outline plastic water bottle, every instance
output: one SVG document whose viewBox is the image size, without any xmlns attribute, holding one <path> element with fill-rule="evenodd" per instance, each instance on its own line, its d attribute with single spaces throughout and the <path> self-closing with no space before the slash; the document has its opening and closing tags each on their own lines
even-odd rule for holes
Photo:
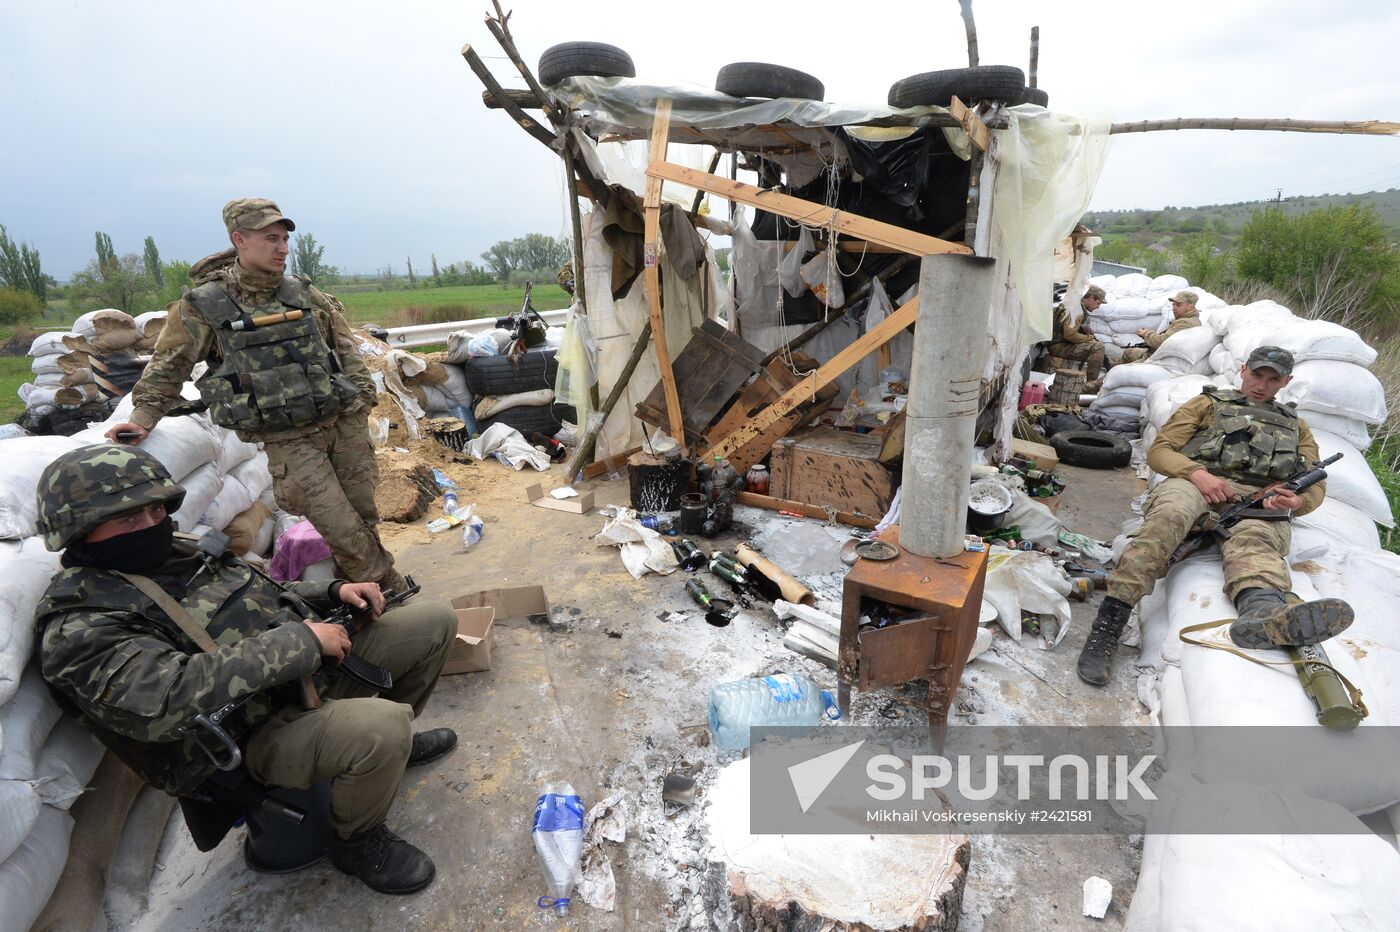
<svg viewBox="0 0 1400 932">
<path fill-rule="evenodd" d="M 451 516 L 456 515 L 458 507 L 458 499 L 455 491 L 447 491 L 443 497 L 443 508 L 444 514 Z"/>
<path fill-rule="evenodd" d="M 461 519 L 464 523 L 463 538 L 463 550 L 468 549 L 481 539 L 484 528 L 484 521 L 476 512 L 476 506 L 473 504 L 468 506 L 463 510 L 456 512 L 454 516 Z"/>
<path fill-rule="evenodd" d="M 571 894 L 581 875 L 584 807 L 573 787 L 567 782 L 545 784 L 536 805 L 532 829 L 532 835 L 549 893 L 537 899 L 539 908 L 554 908 L 558 915 L 567 915 Z"/>
<path fill-rule="evenodd" d="M 710 694 L 709 718 L 714 744 L 722 750 L 742 750 L 750 745 L 750 728 L 761 726 L 809 726 L 818 724 L 824 716 L 831 718 L 839 718 L 839 710 L 830 694 L 822 690 L 809 678 L 801 674 L 778 673 L 769 676 L 726 683 L 713 687 Z"/>
</svg>

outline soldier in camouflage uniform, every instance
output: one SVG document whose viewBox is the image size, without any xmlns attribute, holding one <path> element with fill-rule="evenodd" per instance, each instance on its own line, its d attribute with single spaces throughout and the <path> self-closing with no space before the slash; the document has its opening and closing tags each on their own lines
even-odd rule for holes
<svg viewBox="0 0 1400 932">
<path fill-rule="evenodd" d="M 377 535 L 378 513 L 373 497 L 379 471 L 366 429 L 376 390 L 337 301 L 304 281 L 284 275 L 289 233 L 296 227 L 270 199 L 244 198 L 227 203 L 222 213 L 237 259 L 201 262 L 203 282 L 172 306 L 153 355 L 133 393 L 131 422 L 114 425 L 105 436 L 116 443 L 129 433 L 137 444 L 180 399 L 181 389 L 197 362 L 206 361 L 210 368 L 196 383 L 215 423 L 234 431 L 247 442 L 263 442 L 279 507 L 310 520 L 331 549 L 342 572 L 352 579 L 377 581 L 385 588 L 401 589 L 404 581 Z"/>
<path fill-rule="evenodd" d="M 1085 376 L 1089 383 L 1094 383 L 1098 378 L 1104 360 L 1105 350 L 1104 345 L 1094 337 L 1088 326 L 1088 315 L 1096 311 L 1106 301 L 1106 291 L 1097 285 L 1090 285 L 1081 299 L 1082 314 L 1076 325 L 1070 325 L 1067 311 L 1063 303 L 1055 307 L 1052 340 L 1045 346 L 1055 368 L 1072 368 L 1068 363 L 1085 361 Z"/>
<path fill-rule="evenodd" d="M 1201 395 L 1184 404 L 1162 428 L 1147 455 L 1148 466 L 1167 478 L 1150 493 L 1143 509 L 1144 521 L 1108 577 L 1107 592 L 1079 658 L 1078 673 L 1084 681 L 1100 687 L 1108 682 L 1117 641 L 1135 605 L 1154 589 L 1155 581 L 1165 574 L 1171 554 L 1200 520 L 1231 503 L 1314 465 L 1320 457 L 1315 439 L 1292 406 L 1277 403 L 1274 396 L 1290 381 L 1294 360 L 1288 350 L 1267 346 L 1253 350 L 1241 370 L 1241 392 L 1207 386 Z M 1290 592 L 1291 578 L 1286 558 L 1291 540 L 1290 516 L 1308 514 L 1320 505 L 1326 492 L 1323 481 L 1298 494 L 1284 489 L 1265 501 L 1260 517 L 1241 519 L 1221 546 L 1226 591 L 1239 613 L 1228 631 L 1235 644 L 1248 648 L 1307 645 L 1337 634 L 1352 622 L 1352 610 L 1338 598 L 1302 602 Z"/>
<path fill-rule="evenodd" d="M 1170 301 L 1175 320 L 1161 333 L 1143 328 L 1136 332 L 1146 346 L 1126 348 L 1122 355 L 1122 363 L 1131 363 L 1145 361 L 1170 337 L 1185 330 L 1201 326 L 1201 321 L 1196 306 L 1199 297 L 1196 293 L 1189 291 L 1180 291 Z"/>
<path fill-rule="evenodd" d="M 266 785 L 303 789 L 326 779 L 331 782 L 332 862 L 381 892 L 408 893 L 431 882 L 435 867 L 426 855 L 388 830 L 384 821 L 406 767 L 445 755 L 457 742 L 450 728 L 411 734 L 410 721 L 427 704 L 457 630 L 453 611 L 443 603 L 424 599 L 377 616 L 385 602 L 377 583 L 344 581 L 277 584 L 231 554 L 205 559 L 186 536 L 175 537 L 169 516 L 186 494 L 158 461 L 137 447 L 98 444 L 65 453 L 46 468 L 38 485 L 39 524 L 49 550 L 64 551 L 62 565 L 36 611 L 41 671 L 68 709 L 147 782 L 173 795 L 190 794 L 216 770 L 197 742 L 194 718 L 243 699 L 223 725 L 241 749 L 247 774 Z M 390 671 L 394 684 L 381 698 L 327 668 L 351 652 Z M 351 639 L 342 626 L 316 620 L 335 603 L 362 608 L 373 618 Z M 321 704 L 308 703 L 302 689 L 315 692 Z"/>
</svg>

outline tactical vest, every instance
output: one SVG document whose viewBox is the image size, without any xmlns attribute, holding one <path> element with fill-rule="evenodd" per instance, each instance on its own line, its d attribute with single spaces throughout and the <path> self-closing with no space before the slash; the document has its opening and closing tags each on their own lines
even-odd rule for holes
<svg viewBox="0 0 1400 932">
<path fill-rule="evenodd" d="M 305 601 L 254 572 L 246 563 L 236 560 L 220 564 L 215 572 L 202 568 L 183 592 L 169 592 L 221 648 L 281 625 L 319 616 Z M 40 639 L 47 624 L 56 616 L 72 611 L 137 615 L 157 638 L 192 656 L 203 652 L 152 600 L 116 573 L 89 567 L 68 567 L 55 577 L 36 611 Z M 187 794 L 215 772 L 215 766 L 191 736 L 174 741 L 146 742 L 118 733 L 79 709 L 63 694 L 53 689 L 64 709 L 73 715 L 109 749 L 147 781 L 173 795 Z M 278 709 L 300 701 L 293 683 L 256 694 L 224 721 L 224 728 L 241 747 L 249 733 Z M 156 726 L 175 727 L 192 722 L 197 708 L 168 708 L 163 711 L 170 721 L 155 721 Z M 154 717 L 166 700 L 152 686 L 151 712 Z M 101 626 L 92 626 L 92 640 L 97 647 L 108 646 Z M 179 538 L 175 544 L 177 556 L 190 556 L 195 548 Z M 111 637 L 125 639 L 131 635 L 118 631 Z"/>
<path fill-rule="evenodd" d="M 235 301 L 221 282 L 210 282 L 189 291 L 185 297 L 214 330 L 222 359 L 220 365 L 200 378 L 196 384 L 214 422 L 228 429 L 253 432 L 305 427 L 333 417 L 356 399 L 360 392 L 342 370 L 339 360 L 318 329 L 308 285 L 300 280 L 284 277 L 272 304 L 248 306 Z M 251 318 L 301 309 L 302 319 L 252 328 Z M 240 321 L 248 329 L 232 329 Z"/>
<path fill-rule="evenodd" d="M 1273 403 L 1266 407 L 1248 404 L 1245 394 L 1208 385 L 1203 391 L 1213 402 L 1213 420 L 1206 429 L 1197 433 L 1179 452 L 1204 466 L 1213 474 L 1253 486 L 1264 486 L 1285 478 L 1305 467 L 1305 459 L 1298 453 L 1299 433 L 1298 419 L 1294 407 Z"/>
</svg>

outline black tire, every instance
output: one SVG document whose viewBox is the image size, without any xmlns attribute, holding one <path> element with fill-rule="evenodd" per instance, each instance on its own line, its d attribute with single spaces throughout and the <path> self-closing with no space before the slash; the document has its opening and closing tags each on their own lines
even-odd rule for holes
<svg viewBox="0 0 1400 932">
<path fill-rule="evenodd" d="M 1057 433 L 1050 438 L 1050 444 L 1056 452 L 1061 462 L 1068 465 L 1094 469 L 1112 469 L 1128 465 L 1131 459 L 1132 449 L 1128 441 L 1119 434 L 1103 431 L 1081 430 L 1070 430 Z"/>
<path fill-rule="evenodd" d="M 1025 91 L 1025 76 L 1021 69 L 1012 66 L 991 65 L 969 68 L 939 70 L 915 75 L 896 82 L 890 89 L 887 100 L 891 107 L 902 108 L 930 105 L 947 106 L 955 95 L 965 102 L 984 99 L 1021 102 Z"/>
<path fill-rule="evenodd" d="M 798 70 L 778 65 L 755 62 L 741 62 L 724 65 L 718 72 L 715 84 L 716 90 L 727 95 L 740 98 L 785 98 L 823 100 L 825 90 L 823 82 L 811 75 Z"/>
<path fill-rule="evenodd" d="M 532 433 L 537 431 L 551 437 L 561 429 L 563 419 L 577 424 L 575 409 L 570 405 L 554 404 L 556 405 L 522 406 L 508 409 L 498 414 L 480 421 L 479 426 L 483 431 L 494 424 L 501 423 L 514 428 L 528 439 Z"/>
<path fill-rule="evenodd" d="M 558 368 L 554 349 L 541 351 L 531 350 L 514 360 L 508 356 L 485 356 L 469 358 L 464 366 L 468 387 L 474 397 L 512 394 L 554 387 Z"/>
<path fill-rule="evenodd" d="M 1025 87 L 1024 94 L 1021 102 L 1024 103 L 1037 105 L 1043 107 L 1048 107 L 1048 93 L 1044 90 L 1040 88 Z"/>
<path fill-rule="evenodd" d="M 636 73 L 632 59 L 624 50 L 609 44 L 593 42 L 567 42 L 552 46 L 541 55 L 537 73 L 540 83 L 546 86 L 553 85 L 567 78 L 577 76 L 634 77 Z"/>
</svg>

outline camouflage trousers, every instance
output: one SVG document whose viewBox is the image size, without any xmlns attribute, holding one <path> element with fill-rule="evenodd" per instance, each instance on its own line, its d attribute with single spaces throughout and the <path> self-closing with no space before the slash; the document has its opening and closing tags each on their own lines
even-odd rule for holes
<svg viewBox="0 0 1400 932">
<path fill-rule="evenodd" d="M 342 676 L 332 676 L 321 706 L 313 711 L 287 706 L 257 728 L 248 741 L 245 759 L 248 773 L 259 782 L 278 787 L 305 788 L 324 780 L 331 780 L 333 825 L 343 839 L 384 821 L 404 773 L 411 746 L 411 719 L 421 712 L 432 693 L 457 632 L 455 613 L 443 602 L 425 599 L 391 610 L 362 629 L 352 640 L 354 654 L 389 669 L 394 686 L 380 697 Z"/>
<path fill-rule="evenodd" d="M 1146 361 L 1151 355 L 1153 350 L 1147 347 L 1128 347 L 1123 350 L 1121 357 L 1121 363 L 1133 363 Z"/>
<path fill-rule="evenodd" d="M 1108 577 L 1107 595 L 1133 605 L 1153 591 L 1155 581 L 1165 575 L 1170 555 L 1196 522 L 1210 512 L 1225 506 L 1211 506 L 1189 480 L 1172 478 L 1164 481 L 1150 494 L 1144 508 L 1144 523 L 1136 533 Z M 1230 529 L 1231 537 L 1221 544 L 1226 594 L 1233 600 L 1243 589 L 1266 588 L 1289 591 L 1292 579 L 1286 561 L 1291 539 L 1291 523 L 1286 520 L 1276 521 L 1245 519 Z M 1244 492 L 1254 489 L 1236 484 L 1235 489 Z"/>
<path fill-rule="evenodd" d="M 1051 357 L 1055 368 L 1074 368 L 1069 365 L 1062 365 L 1061 362 L 1086 362 L 1085 371 L 1086 380 L 1091 382 L 1097 379 L 1104 362 L 1105 350 L 1103 343 L 1095 341 L 1080 343 L 1052 342 L 1047 345 L 1046 350 Z"/>
<path fill-rule="evenodd" d="M 376 529 L 379 519 L 373 495 L 379 476 L 375 455 L 367 433 L 367 413 L 359 412 L 343 416 L 303 436 L 264 443 L 278 505 L 286 512 L 307 518 L 328 544 L 344 578 L 354 581 L 379 581 L 393 570 L 394 559 L 381 544 Z"/>
</svg>

